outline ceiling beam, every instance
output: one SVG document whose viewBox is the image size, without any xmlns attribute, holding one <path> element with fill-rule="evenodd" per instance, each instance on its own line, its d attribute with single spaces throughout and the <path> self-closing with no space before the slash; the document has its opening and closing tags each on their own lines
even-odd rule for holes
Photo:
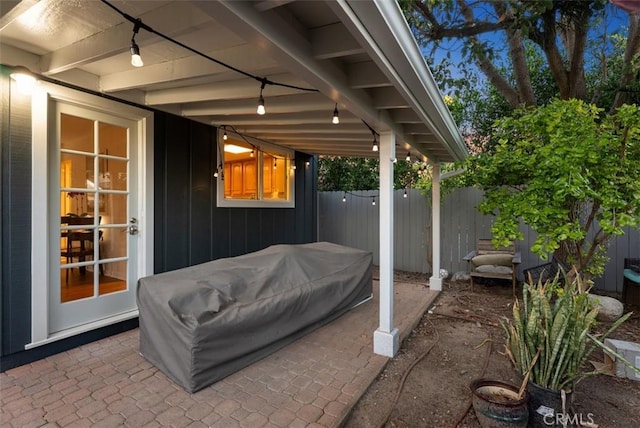
<svg viewBox="0 0 640 428">
<path fill-rule="evenodd" d="M 257 102 L 260 91 L 260 83 L 254 79 L 248 78 L 244 78 L 230 81 L 219 82 L 203 85 L 198 85 L 149 91 L 146 98 L 147 105 L 156 105 L 205 101 L 219 99 L 231 99 L 254 98 Z M 265 99 L 265 104 L 268 110 L 269 97 L 274 96 L 300 94 L 300 90 L 281 86 L 269 85 L 262 91 Z M 269 76 L 271 80 L 307 88 L 308 84 L 297 77 L 289 74 L 281 74 L 277 75 Z"/>
<path fill-rule="evenodd" d="M 334 107 L 334 103 L 323 95 L 318 93 L 303 94 L 299 92 L 295 94 L 283 96 L 277 96 L 265 98 L 265 104 L 268 108 L 269 114 L 309 111 L 326 111 L 327 121 L 329 122 L 332 117 Z M 253 97 L 248 99 L 232 100 L 217 100 L 186 104 L 182 109 L 183 115 L 188 116 L 217 115 L 243 115 L 255 113 L 256 109 L 256 101 Z M 344 112 L 344 117 L 348 116 L 348 112 Z"/>
<path fill-rule="evenodd" d="M 331 98 L 335 100 L 379 131 L 387 130 L 391 128 L 399 130 L 388 118 L 385 113 L 374 109 L 370 98 L 363 90 L 349 88 L 346 72 L 331 61 L 322 61 L 315 57 L 312 44 L 298 33 L 292 23 L 272 11 L 261 13 L 255 10 L 250 3 L 234 1 L 217 1 L 215 2 L 200 2 L 196 3 L 204 13 L 216 18 L 227 25 L 247 41 L 264 49 L 281 63 L 285 67 Z"/>
<path fill-rule="evenodd" d="M 130 47 L 130 41 L 133 34 L 133 24 L 125 20 L 112 27 L 47 54 L 42 57 L 40 68 L 41 73 L 49 75 L 57 73 L 119 54 L 128 51 Z M 170 33 L 163 33 L 171 36 L 175 36 L 191 29 L 195 26 L 202 24 L 207 20 L 196 11 L 198 9 L 186 8 L 179 2 L 170 2 L 138 17 L 147 22 L 152 22 L 156 28 L 172 28 Z M 136 41 L 139 45 L 149 42 L 161 40 L 158 36 L 143 30 L 136 37 Z M 113 21 L 118 22 L 124 19 L 114 11 L 113 16 Z M 185 13 L 190 10 L 194 13 Z"/>
<path fill-rule="evenodd" d="M 214 124 L 218 126 L 223 125 L 231 125 L 235 127 L 239 127 L 249 125 L 264 126 L 281 125 L 320 124 L 328 126 L 335 126 L 330 123 L 330 117 L 320 116 L 313 112 L 290 113 L 282 114 L 270 114 L 268 104 L 266 104 L 267 114 L 261 116 L 256 114 L 229 116 L 210 116 L 210 123 Z M 362 123 L 357 117 L 352 117 L 341 119 L 341 126 L 344 122 L 353 124 Z"/>
<path fill-rule="evenodd" d="M 310 39 L 313 51 L 313 56 L 317 59 L 329 59 L 347 56 L 364 52 L 363 48 L 359 45 L 345 27 L 339 23 L 335 23 L 314 29 L 310 33 Z"/>
<path fill-rule="evenodd" d="M 29 9 L 40 2 L 36 0 L 2 0 L 0 3 L 0 31 L 1 31 L 10 24 L 24 14 L 28 12 Z"/>
<path fill-rule="evenodd" d="M 302 132 L 307 132 L 329 134 L 334 135 L 337 131 L 341 134 L 347 134 L 356 133 L 354 134 L 365 133 L 371 136 L 370 132 L 363 123 L 352 123 L 350 124 L 342 122 L 338 125 L 327 126 L 326 124 L 309 124 L 287 125 L 272 125 L 268 126 L 262 125 L 246 125 L 241 128 L 237 128 L 238 132 L 253 133 L 275 132 L 281 134 L 298 134 Z"/>
<path fill-rule="evenodd" d="M 398 92 L 395 88 L 391 87 L 384 87 L 382 88 L 376 88 L 371 90 L 372 94 L 374 108 L 382 110 L 383 109 L 409 108 L 409 104 Z"/>
<path fill-rule="evenodd" d="M 100 86 L 103 91 L 110 92 L 164 83 L 205 76 L 220 74 L 227 74 L 231 76 L 240 77 L 236 73 L 221 65 L 200 56 L 191 55 L 177 60 L 163 62 L 146 66 L 142 68 L 132 68 L 128 70 L 103 76 L 100 80 Z M 259 74 L 263 71 L 269 70 L 277 66 L 277 63 L 270 58 L 262 55 L 257 55 L 254 46 L 244 45 L 229 48 L 219 51 L 205 53 L 224 63 L 231 64 L 235 67 L 242 70 L 251 70 L 253 74 Z"/>
<path fill-rule="evenodd" d="M 391 85 L 388 79 L 377 66 L 373 61 L 367 61 L 350 64 L 347 67 L 348 83 L 350 87 L 360 89 L 366 88 L 387 87 L 391 86 Z"/>
</svg>

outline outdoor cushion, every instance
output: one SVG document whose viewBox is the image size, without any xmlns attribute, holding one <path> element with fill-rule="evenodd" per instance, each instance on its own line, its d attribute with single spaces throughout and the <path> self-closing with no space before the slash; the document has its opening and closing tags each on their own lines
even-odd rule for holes
<svg viewBox="0 0 640 428">
<path fill-rule="evenodd" d="M 636 272 L 632 269 L 624 269 L 623 274 L 624 272 L 624 277 L 636 283 L 640 284 L 640 273 Z"/>
<path fill-rule="evenodd" d="M 512 273 L 512 268 L 507 266 L 489 265 L 480 265 L 482 266 L 478 266 L 475 270 L 476 272 L 485 273 L 510 274 Z"/>
<path fill-rule="evenodd" d="M 475 267 L 486 265 L 512 266 L 513 254 L 486 254 L 484 255 L 479 255 L 472 258 L 471 263 Z"/>
</svg>

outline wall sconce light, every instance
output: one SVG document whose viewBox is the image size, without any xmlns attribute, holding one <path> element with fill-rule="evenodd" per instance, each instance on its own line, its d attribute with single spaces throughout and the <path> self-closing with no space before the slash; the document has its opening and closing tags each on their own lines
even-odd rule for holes
<svg viewBox="0 0 640 428">
<path fill-rule="evenodd" d="M 10 74 L 11 79 L 13 79 L 16 83 L 18 92 L 19 92 L 25 95 L 30 95 L 33 91 L 34 86 L 35 88 L 36 79 L 26 67 L 19 66 L 14 68 Z"/>
</svg>

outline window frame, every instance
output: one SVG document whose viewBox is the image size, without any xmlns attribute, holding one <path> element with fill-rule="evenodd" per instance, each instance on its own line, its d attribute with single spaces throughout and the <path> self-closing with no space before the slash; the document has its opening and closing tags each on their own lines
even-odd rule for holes
<svg viewBox="0 0 640 428">
<path fill-rule="evenodd" d="M 221 168 L 220 174 L 216 179 L 216 201 L 217 207 L 228 208 L 295 208 L 295 151 L 284 147 L 238 134 L 222 128 L 218 128 L 217 136 L 218 146 L 218 163 L 217 168 Z M 257 155 L 258 199 L 226 199 L 224 193 L 223 173 L 225 164 L 224 155 L 224 144 L 223 135 L 225 131 L 229 138 L 246 142 L 255 147 Z M 286 158 L 289 163 L 288 186 L 288 200 L 282 200 L 264 199 L 263 192 L 263 185 L 264 152 Z"/>
</svg>

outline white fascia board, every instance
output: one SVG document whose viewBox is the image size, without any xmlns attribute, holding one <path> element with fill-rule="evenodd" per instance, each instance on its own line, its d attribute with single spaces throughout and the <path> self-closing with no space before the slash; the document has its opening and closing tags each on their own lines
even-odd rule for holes
<svg viewBox="0 0 640 428">
<path fill-rule="evenodd" d="M 432 128 L 440 141 L 449 148 L 454 158 L 460 160 L 468 155 L 463 139 L 452 117 L 441 96 L 438 88 L 397 3 L 392 1 L 376 0 L 365 2 L 354 0 L 338 0 L 333 7 L 345 25 L 349 25 L 362 38 L 368 41 L 369 54 L 393 82 L 395 87 L 410 101 L 414 110 L 421 116 L 422 120 Z M 432 109 L 432 116 L 424 109 Z M 404 72 L 411 69 L 410 73 Z"/>
</svg>

